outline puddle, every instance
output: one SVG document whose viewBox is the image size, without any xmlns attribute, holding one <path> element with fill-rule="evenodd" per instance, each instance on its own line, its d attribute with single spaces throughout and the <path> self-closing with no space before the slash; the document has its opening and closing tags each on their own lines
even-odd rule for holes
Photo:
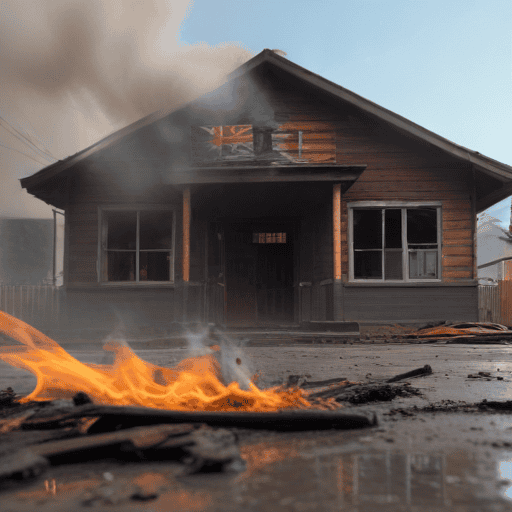
<svg viewBox="0 0 512 512">
<path fill-rule="evenodd" d="M 497 462 L 498 478 L 498 484 L 500 488 L 502 496 L 512 502 L 512 452 L 508 452 L 506 458 Z"/>
<path fill-rule="evenodd" d="M 483 446 L 477 449 L 458 448 L 454 445 L 432 450 L 427 445 L 408 450 L 406 443 L 379 450 L 375 442 L 368 444 L 368 440 L 379 434 L 374 431 L 363 433 L 306 433 L 302 435 L 274 435 L 242 443 L 241 452 L 248 468 L 240 473 L 214 474 L 179 477 L 179 465 L 168 463 L 117 464 L 105 462 L 83 466 L 63 466 L 50 469 L 45 476 L 27 487 L 15 489 L 1 493 L 2 505 L 13 511 L 45 511 L 107 509 L 113 511 L 136 510 L 208 512 L 217 510 L 228 511 L 349 511 L 353 512 L 374 511 L 458 511 L 499 512 L 512 509 L 512 452 Z"/>
<path fill-rule="evenodd" d="M 249 446 L 244 448 L 244 456 L 249 463 L 248 472 L 239 478 L 239 483 L 243 484 L 248 506 L 254 498 L 267 510 L 273 510 L 272 504 L 286 504 L 290 510 L 313 510 L 321 504 L 322 510 L 397 510 L 438 511 L 459 510 L 498 511 L 512 509 L 512 453 L 500 453 L 501 459 L 475 457 L 474 453 L 456 449 L 434 453 L 420 450 L 409 452 L 393 449 L 377 451 L 373 450 L 351 452 L 353 445 L 346 448 L 339 446 L 310 448 L 298 451 L 285 445 L 271 448 Z M 253 463 L 255 448 L 262 456 Z"/>
</svg>

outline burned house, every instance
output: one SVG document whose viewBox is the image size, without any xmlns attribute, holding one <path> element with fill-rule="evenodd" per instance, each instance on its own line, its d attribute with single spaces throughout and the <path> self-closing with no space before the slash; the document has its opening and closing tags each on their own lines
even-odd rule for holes
<svg viewBox="0 0 512 512">
<path fill-rule="evenodd" d="M 299 66 L 267 49 L 232 73 L 223 86 L 176 111 L 155 113 L 113 134 L 81 152 L 20 181 L 30 194 L 66 211 L 65 271 L 66 312 L 61 321 L 61 328 L 88 328 L 108 332 L 120 320 L 135 323 L 147 332 L 162 332 L 174 325 L 212 322 L 230 329 L 311 329 L 311 325 L 338 328 L 347 322 L 372 323 L 418 323 L 435 320 L 477 320 L 476 214 L 512 194 L 512 167 L 455 144 Z"/>
</svg>

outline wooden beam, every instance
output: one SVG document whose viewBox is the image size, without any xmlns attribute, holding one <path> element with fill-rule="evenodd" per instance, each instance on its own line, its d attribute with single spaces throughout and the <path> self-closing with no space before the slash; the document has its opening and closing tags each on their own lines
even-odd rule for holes
<svg viewBox="0 0 512 512">
<path fill-rule="evenodd" d="M 182 267 L 183 281 L 188 282 L 190 278 L 190 232 L 191 210 L 191 199 L 190 188 L 186 188 L 183 192 L 183 242 Z"/>
<path fill-rule="evenodd" d="M 357 180 L 365 169 L 367 165 L 338 166 L 334 165 L 310 166 L 305 167 L 293 166 L 248 166 L 177 169 L 164 175 L 163 179 L 165 184 L 177 185 L 181 184 L 246 183 L 285 182 L 319 182 L 332 181 L 353 183 Z"/>
<path fill-rule="evenodd" d="M 334 266 L 333 273 L 334 280 L 341 280 L 341 218 L 340 214 L 341 210 L 341 184 L 338 183 L 333 185 L 333 262 Z"/>
</svg>

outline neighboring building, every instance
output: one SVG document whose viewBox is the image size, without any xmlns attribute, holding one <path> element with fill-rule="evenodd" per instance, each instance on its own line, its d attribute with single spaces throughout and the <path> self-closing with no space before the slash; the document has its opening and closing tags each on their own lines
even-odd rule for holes
<svg viewBox="0 0 512 512">
<path fill-rule="evenodd" d="M 502 227 L 499 220 L 485 213 L 478 219 L 477 236 L 477 248 L 478 276 L 479 284 L 493 284 L 500 280 L 512 279 L 512 210 L 511 212 L 511 224 L 508 231 Z"/>
<path fill-rule="evenodd" d="M 512 280 L 512 256 L 509 256 L 500 258 L 478 266 L 478 280 L 480 285 L 491 285 L 495 284 L 499 281 Z"/>
<path fill-rule="evenodd" d="M 512 168 L 453 143 L 293 63 L 267 49 L 236 70 L 223 87 L 177 111 L 156 113 L 115 133 L 87 149 L 20 181 L 32 195 L 66 211 L 66 232 L 64 280 L 69 328 L 92 326 L 107 333 L 120 320 L 136 323 L 147 332 L 161 332 L 175 323 L 214 322 L 229 328 L 310 328 L 310 321 L 377 323 L 416 323 L 439 320 L 477 320 L 476 214 L 512 194 Z"/>
<path fill-rule="evenodd" d="M 54 238 L 53 227 L 53 219 L 0 218 L 0 285 L 34 285 L 51 284 L 53 279 L 53 242 Z"/>
</svg>

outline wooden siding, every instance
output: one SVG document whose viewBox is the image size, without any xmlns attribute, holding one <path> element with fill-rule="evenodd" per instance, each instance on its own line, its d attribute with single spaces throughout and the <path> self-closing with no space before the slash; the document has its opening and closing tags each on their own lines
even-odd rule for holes
<svg viewBox="0 0 512 512">
<path fill-rule="evenodd" d="M 66 284 L 73 283 L 93 283 L 97 282 L 97 275 L 96 264 L 98 248 L 98 221 L 97 204 L 93 203 L 75 203 L 66 208 L 66 225 L 69 225 L 68 238 L 66 241 L 68 258 L 68 274 L 65 278 Z"/>
<path fill-rule="evenodd" d="M 270 76 L 266 88 L 266 106 L 278 131 L 289 133 L 287 152 L 297 159 L 298 130 L 303 132 L 303 163 L 320 163 L 319 151 L 328 151 L 329 160 L 341 165 L 367 165 L 359 180 L 341 197 L 341 249 L 342 281 L 348 276 L 348 203 L 359 201 L 391 201 L 440 202 L 442 209 L 442 279 L 454 286 L 426 287 L 346 287 L 343 291 L 344 321 L 426 321 L 430 319 L 477 319 L 476 287 L 456 285 L 475 278 L 474 192 L 471 169 L 426 144 L 420 144 L 354 108 L 318 95 L 312 95 L 295 83 L 273 82 Z M 181 287 L 181 244 L 182 222 L 181 193 L 170 186 L 154 186 L 155 172 L 169 172 L 169 162 L 158 153 L 148 156 L 133 154 L 133 162 L 116 160 L 121 152 L 113 151 L 103 170 L 100 164 L 72 179 L 69 192 L 70 204 L 66 210 L 68 231 L 66 284 L 93 284 L 97 282 L 96 265 L 98 245 L 98 206 L 116 204 L 152 204 L 173 205 L 176 209 L 175 290 L 164 299 L 172 306 L 174 319 L 200 318 L 205 308 L 201 303 L 209 292 L 202 285 L 206 280 L 206 232 L 209 221 L 232 217 L 249 218 L 287 216 L 299 224 L 298 270 L 295 281 L 306 283 L 295 296 L 302 295 L 300 319 L 327 320 L 340 315 L 333 310 L 333 262 L 332 229 L 332 194 L 319 186 L 309 187 L 306 195 L 298 194 L 300 200 L 290 199 L 294 184 L 260 184 L 260 188 L 245 183 L 236 189 L 230 185 L 192 187 L 192 204 L 190 280 L 198 286 Z M 226 125 L 247 124 L 247 113 L 234 112 L 221 121 Z M 141 297 L 141 289 L 132 286 L 126 293 Z M 243 196 L 244 187 L 250 187 L 251 193 Z M 184 133 L 190 134 L 190 126 L 185 126 Z M 179 156 L 189 152 L 187 147 Z"/>
<path fill-rule="evenodd" d="M 321 148 L 323 135 L 325 147 L 329 147 L 334 132 L 336 141 L 336 164 L 349 165 L 367 165 L 367 169 L 353 186 L 342 197 L 341 217 L 342 227 L 342 273 L 348 276 L 348 247 L 346 238 L 348 217 L 346 203 L 352 201 L 372 200 L 379 201 L 440 201 L 442 205 L 442 279 L 450 283 L 475 279 L 476 250 L 474 236 L 474 187 L 471 167 L 447 156 L 438 149 L 418 142 L 351 106 L 330 100 L 319 95 L 312 96 L 308 89 L 301 89 L 300 84 L 276 73 L 266 77 L 265 93 L 266 107 L 281 130 L 285 128 L 288 132 L 307 131 Z M 450 256 L 465 256 L 462 260 Z"/>
<path fill-rule="evenodd" d="M 394 166 L 400 167 L 400 159 L 395 158 L 390 162 L 382 161 L 380 169 L 367 169 L 361 177 L 343 197 L 345 207 L 342 206 L 342 222 L 348 222 L 348 212 L 347 203 L 355 201 L 424 201 L 441 202 L 442 214 L 442 281 L 456 282 L 462 280 L 470 280 L 475 278 L 473 265 L 476 253 L 473 241 L 472 221 L 471 214 L 470 179 L 465 180 L 455 179 L 445 170 L 441 170 L 432 163 L 426 164 L 424 169 L 409 169 L 406 173 L 400 172 L 395 180 L 389 181 L 396 171 Z M 342 241 L 342 272 L 348 275 L 348 244 Z M 405 166 L 418 159 L 414 154 L 409 154 L 403 164 Z M 444 162 L 440 161 L 439 168 L 443 167 Z M 382 180 L 383 176 L 389 180 Z"/>
<path fill-rule="evenodd" d="M 455 286 L 404 287 L 352 286 L 346 287 L 344 291 L 344 321 L 399 323 L 404 322 L 418 323 L 430 321 L 478 321 L 478 309 L 477 286 Z"/>
<path fill-rule="evenodd" d="M 334 163 L 336 156 L 336 135 L 332 126 L 327 123 L 319 121 L 307 122 L 292 122 L 282 123 L 268 131 L 268 147 L 260 148 L 259 153 L 256 142 L 257 134 L 253 133 L 253 125 L 211 126 L 191 126 L 191 158 L 194 163 L 199 164 L 224 163 L 246 165 L 252 161 L 257 160 L 261 162 L 262 158 L 287 164 L 296 163 Z"/>
<path fill-rule="evenodd" d="M 72 182 L 70 193 L 71 202 L 66 209 L 66 270 L 65 281 L 66 285 L 97 283 L 98 227 L 98 207 L 117 204 L 128 205 L 157 205 L 174 207 L 176 212 L 175 265 L 175 279 L 181 278 L 181 237 L 177 234 L 182 232 L 181 195 L 175 191 L 169 191 L 163 192 L 161 188 L 156 191 L 144 190 L 139 194 L 125 190 L 120 190 L 120 185 L 114 186 L 112 176 L 107 180 L 95 173 L 84 173 L 80 177 L 76 177 Z"/>
</svg>

